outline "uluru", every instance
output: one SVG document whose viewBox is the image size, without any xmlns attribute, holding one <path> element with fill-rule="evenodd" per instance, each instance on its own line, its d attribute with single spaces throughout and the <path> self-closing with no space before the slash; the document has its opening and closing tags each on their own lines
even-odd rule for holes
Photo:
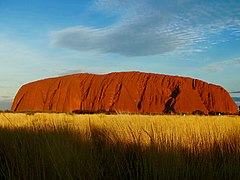
<svg viewBox="0 0 240 180">
<path fill-rule="evenodd" d="M 29 110 L 38 110 L 43 111 L 48 110 L 66 112 L 70 112 L 78 110 L 83 111 L 96 111 L 100 110 L 109 111 L 115 111 L 121 113 L 185 113 L 189 114 L 198 111 L 208 114 L 212 112 L 218 112 L 228 114 L 237 114 L 238 110 L 237 106 L 226 90 L 220 86 L 212 84 L 199 80 L 187 77 L 174 76 L 140 72 L 117 72 L 101 75 L 84 73 L 76 74 L 40 80 L 26 84 L 21 87 L 16 95 L 11 109 L 14 111 Z"/>
</svg>

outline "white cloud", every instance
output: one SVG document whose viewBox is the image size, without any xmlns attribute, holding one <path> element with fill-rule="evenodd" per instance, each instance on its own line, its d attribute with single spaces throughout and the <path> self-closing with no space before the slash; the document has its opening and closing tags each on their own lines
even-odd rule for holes
<svg viewBox="0 0 240 180">
<path fill-rule="evenodd" d="M 13 102 L 13 97 L 11 96 L 2 96 L 0 97 L 1 101 L 6 102 Z"/>
<path fill-rule="evenodd" d="M 209 65 L 204 67 L 205 69 L 211 72 L 219 72 L 223 70 L 225 68 L 227 67 L 225 66 L 234 65 L 240 65 L 240 57 L 239 57 L 237 58 L 236 58 L 229 60 L 219 62 L 215 63 Z"/>
<path fill-rule="evenodd" d="M 142 56 L 162 54 L 177 52 L 179 53 L 183 49 L 182 53 L 188 52 L 188 48 L 195 52 L 201 52 L 201 50 L 192 50 L 193 45 L 205 41 L 210 41 L 208 35 L 219 33 L 224 29 L 228 29 L 234 31 L 236 36 L 240 26 L 240 3 L 234 0 L 226 1 L 204 1 L 198 2 L 191 0 L 172 0 L 168 1 L 164 0 L 116 0 L 98 0 L 95 5 L 96 9 L 109 13 L 116 14 L 120 19 L 114 24 L 105 28 L 99 29 L 87 27 L 72 27 L 52 32 L 50 35 L 52 47 L 59 47 L 68 48 L 81 51 L 90 51 L 98 53 L 111 53 L 129 56 Z M 213 42 L 209 42 L 210 46 Z"/>
<path fill-rule="evenodd" d="M 94 66 L 90 66 L 83 65 L 80 67 L 76 67 L 78 66 L 72 67 L 64 67 L 62 66 L 54 67 L 54 69 L 42 69 L 42 71 L 55 77 L 56 76 L 62 76 L 74 74 L 85 73 L 102 74 L 106 73 L 111 72 L 110 70 L 102 67 Z"/>
<path fill-rule="evenodd" d="M 60 75 L 60 76 L 73 74 L 86 73 L 101 74 L 106 73 L 104 72 L 108 72 L 104 69 L 95 67 L 85 67 L 81 68 L 65 68 L 57 69 L 59 70 L 55 71 L 55 74 Z"/>
</svg>

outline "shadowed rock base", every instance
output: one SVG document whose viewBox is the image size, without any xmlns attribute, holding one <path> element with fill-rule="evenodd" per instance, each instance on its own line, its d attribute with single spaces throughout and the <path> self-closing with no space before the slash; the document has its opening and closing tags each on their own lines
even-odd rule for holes
<svg viewBox="0 0 240 180">
<path fill-rule="evenodd" d="M 230 114 L 237 114 L 238 110 L 237 106 L 232 99 L 226 90 L 219 86 L 211 84 L 198 80 L 186 77 L 173 76 L 157 74 L 137 72 L 120 72 L 102 75 L 88 74 L 84 73 L 46 79 L 30 83 L 22 86 L 18 92 L 15 98 L 11 109 L 15 111 L 26 110 L 48 110 L 70 112 L 77 110 L 86 111 L 84 110 L 96 111 L 100 110 L 109 111 L 137 113 L 185 113 L 189 114 L 198 111 L 207 114 L 214 112 L 218 112 Z"/>
</svg>

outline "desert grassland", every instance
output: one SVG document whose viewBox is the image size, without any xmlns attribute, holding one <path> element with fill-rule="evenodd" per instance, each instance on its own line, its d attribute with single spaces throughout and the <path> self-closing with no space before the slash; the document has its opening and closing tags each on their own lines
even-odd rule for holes
<svg viewBox="0 0 240 180">
<path fill-rule="evenodd" d="M 206 116 L 148 115 L 128 115 L 124 114 L 112 115 L 99 114 L 89 115 L 78 115 L 37 113 L 33 115 L 28 115 L 20 113 L 2 113 L 0 117 L 0 178 L 7 179 L 194 179 L 240 179 L 240 116 Z"/>
</svg>

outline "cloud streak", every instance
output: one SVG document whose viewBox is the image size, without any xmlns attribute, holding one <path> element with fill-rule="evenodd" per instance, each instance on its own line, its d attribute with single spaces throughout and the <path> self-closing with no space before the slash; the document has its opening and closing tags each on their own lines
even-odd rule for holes
<svg viewBox="0 0 240 180">
<path fill-rule="evenodd" d="M 232 94 L 240 94 L 240 91 L 232 91 L 234 92 L 229 92 Z"/>
<path fill-rule="evenodd" d="M 12 98 L 12 96 L 1 96 L 1 98 L 6 99 Z"/>
<path fill-rule="evenodd" d="M 95 67 L 96 68 L 90 67 L 84 67 L 86 66 L 79 68 L 67 68 L 63 67 L 54 69 L 55 70 L 50 70 L 44 69 L 45 72 L 52 74 L 55 76 L 62 76 L 75 74 L 84 73 L 85 73 L 102 74 L 108 72 L 106 69 L 99 68 Z"/>
<path fill-rule="evenodd" d="M 240 20 L 240 8 L 239 3 L 233 0 L 225 1 L 220 0 L 218 1 L 202 1 L 198 3 L 192 0 L 169 0 L 171 1 L 162 0 L 158 1 L 154 0 L 121 0 L 100 0 L 95 3 L 95 9 L 111 14 L 115 14 L 118 18 L 117 22 L 105 28 L 95 28 L 79 26 L 80 27 L 71 27 L 56 31 L 50 33 L 51 47 L 59 47 L 72 49 L 80 51 L 88 51 L 98 53 L 110 53 L 128 56 L 143 56 L 165 54 L 178 52 L 182 50 L 183 53 L 189 50 L 196 44 L 200 42 L 206 42 L 210 41 L 209 36 L 219 33 L 223 30 L 229 29 L 235 33 L 235 37 L 239 35 Z"/>
<path fill-rule="evenodd" d="M 235 58 L 231 60 L 228 60 L 215 63 L 209 65 L 204 67 L 205 69 L 211 72 L 221 72 L 226 66 L 233 65 L 240 65 L 240 57 L 236 58 Z"/>
</svg>

